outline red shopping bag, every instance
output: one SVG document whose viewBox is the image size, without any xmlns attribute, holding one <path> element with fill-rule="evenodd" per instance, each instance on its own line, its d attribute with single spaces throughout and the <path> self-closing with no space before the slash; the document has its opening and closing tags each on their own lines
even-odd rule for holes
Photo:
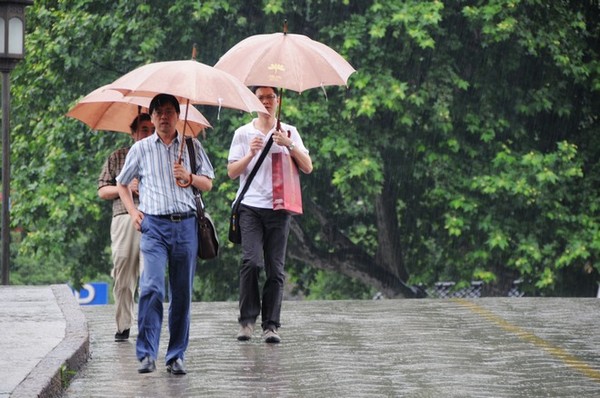
<svg viewBox="0 0 600 398">
<path fill-rule="evenodd" d="M 272 174 L 273 196 L 273 210 L 285 210 L 292 214 L 303 214 L 299 171 L 296 163 L 288 153 L 272 153 Z"/>
</svg>

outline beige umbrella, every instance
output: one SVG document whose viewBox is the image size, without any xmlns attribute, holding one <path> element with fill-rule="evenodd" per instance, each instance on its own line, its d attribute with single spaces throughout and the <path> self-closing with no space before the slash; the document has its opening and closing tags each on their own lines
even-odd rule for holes
<svg viewBox="0 0 600 398">
<path fill-rule="evenodd" d="M 268 113 L 260 101 L 245 85 L 232 75 L 220 70 L 196 61 L 196 47 L 194 46 L 192 60 L 167 61 L 151 63 L 140 67 L 124 75 L 104 88 L 120 91 L 127 96 L 136 96 L 153 97 L 157 94 L 164 93 L 176 96 L 181 103 L 219 106 L 219 112 L 222 107 L 236 109 L 248 112 L 257 112 Z M 179 150 L 179 162 L 181 162 L 185 144 L 182 138 Z M 189 186 L 191 180 L 186 186 L 178 181 L 178 185 L 183 187 Z"/>
<path fill-rule="evenodd" d="M 193 60 L 181 60 L 152 63 L 142 66 L 126 74 L 105 87 L 105 89 L 117 90 L 128 96 L 136 96 L 153 97 L 157 94 L 162 93 L 170 94 L 178 98 L 181 103 L 208 105 L 236 109 L 248 112 L 267 112 L 263 105 L 249 89 L 235 77 L 223 71 Z"/>
<path fill-rule="evenodd" d="M 299 92 L 312 88 L 336 85 L 347 85 L 348 77 L 356 71 L 342 56 L 325 44 L 315 41 L 304 35 L 288 34 L 286 20 L 283 33 L 261 34 L 248 37 L 234 46 L 223 55 L 215 65 L 215 68 L 225 71 L 233 75 L 249 86 L 270 86 L 280 88 L 280 97 L 279 108 L 277 113 L 278 127 L 281 111 L 283 88 Z"/>
<path fill-rule="evenodd" d="M 120 92 L 113 90 L 107 90 L 104 86 L 95 90 L 86 96 L 75 105 L 66 115 L 77 119 L 83 122 L 94 130 L 103 130 L 130 133 L 129 125 L 139 112 L 147 112 L 151 99 L 150 97 L 145 97 L 125 96 Z M 187 105 L 181 105 L 182 110 L 177 127 L 179 131 L 185 130 L 191 132 L 195 137 L 206 128 L 212 126 L 208 121 L 197 109 L 192 106 L 187 109 Z M 187 112 L 187 120 L 184 119 Z"/>
<path fill-rule="evenodd" d="M 312 88 L 336 85 L 346 85 L 349 77 L 355 70 L 342 56 L 325 44 L 315 41 L 304 35 L 287 33 L 287 21 L 283 33 L 261 34 L 248 37 L 234 46 L 223 55 L 215 65 L 215 68 L 223 70 L 233 75 L 249 86 L 255 85 L 277 87 L 300 92 Z"/>
</svg>

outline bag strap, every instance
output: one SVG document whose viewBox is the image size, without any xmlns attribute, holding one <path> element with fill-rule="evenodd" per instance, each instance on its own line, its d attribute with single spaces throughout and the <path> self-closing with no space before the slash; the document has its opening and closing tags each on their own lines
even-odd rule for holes
<svg viewBox="0 0 600 398">
<path fill-rule="evenodd" d="M 250 174 L 245 182 L 244 186 L 233 206 L 234 209 L 237 209 L 239 206 L 243 197 L 249 188 L 251 182 L 255 176 L 260 166 L 263 162 L 273 143 L 273 138 L 272 133 L 267 143 L 263 149 L 259 158 L 257 162 L 250 173 Z"/>
<path fill-rule="evenodd" d="M 190 159 L 190 165 L 192 172 L 192 174 L 196 174 L 196 161 L 195 150 L 192 137 L 186 137 L 185 139 Z M 204 204 L 201 191 L 196 188 L 196 187 L 192 185 L 193 191 L 195 196 L 199 196 L 200 200 L 201 208 L 196 210 L 204 212 Z"/>
</svg>

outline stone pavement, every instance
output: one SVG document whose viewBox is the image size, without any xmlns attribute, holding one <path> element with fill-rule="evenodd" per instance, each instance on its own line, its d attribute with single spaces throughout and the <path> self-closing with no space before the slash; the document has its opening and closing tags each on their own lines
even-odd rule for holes
<svg viewBox="0 0 600 398">
<path fill-rule="evenodd" d="M 0 316 L 2 335 L 0 357 L 10 359 L 0 364 L 0 385 L 4 386 L 8 367 L 33 369 L 10 397 L 54 396 L 56 389 L 39 389 L 49 381 L 36 375 L 56 372 L 59 360 L 49 361 L 67 351 L 73 353 L 67 372 L 84 361 L 76 352 L 86 353 L 85 341 L 89 341 L 89 360 L 71 381 L 63 396 L 76 397 L 370 397 L 600 397 L 600 301 L 596 298 L 494 298 L 438 300 L 317 301 L 284 301 L 282 313 L 281 344 L 268 345 L 260 341 L 259 333 L 249 342 L 235 341 L 237 304 L 233 302 L 193 303 L 191 337 L 186 359 L 187 376 L 174 376 L 166 373 L 163 362 L 168 333 L 163 329 L 157 372 L 138 375 L 135 354 L 135 327 L 130 342 L 114 343 L 114 306 L 89 306 L 77 311 L 63 311 L 64 323 L 56 319 L 57 307 L 53 305 L 47 290 L 41 289 L 36 311 L 33 306 L 18 310 L 21 287 L 11 292 L 0 289 L 3 304 Z M 35 319 L 38 331 L 33 335 L 20 334 L 16 340 L 4 333 Z M 63 326 L 66 338 L 53 348 L 48 348 L 57 341 L 56 333 Z M 35 358 L 30 353 L 42 354 L 49 350 L 49 354 L 34 367 Z M 32 387 L 24 388 L 28 379 L 37 379 L 38 389 Z M 68 332 L 89 326 L 89 334 Z M 24 321 L 13 318 L 23 312 Z M 69 348 L 57 349 L 70 340 Z"/>
<path fill-rule="evenodd" d="M 0 398 L 14 397 L 59 396 L 62 392 L 66 375 L 62 372 L 68 369 L 74 371 L 84 364 L 89 355 L 89 336 L 85 318 L 68 285 L 53 285 L 51 286 L 0 286 L 0 373 Z"/>
</svg>

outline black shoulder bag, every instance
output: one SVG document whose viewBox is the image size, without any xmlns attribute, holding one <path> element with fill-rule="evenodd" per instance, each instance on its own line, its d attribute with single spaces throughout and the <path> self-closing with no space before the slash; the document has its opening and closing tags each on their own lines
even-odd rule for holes
<svg viewBox="0 0 600 398">
<path fill-rule="evenodd" d="M 214 223 L 208 212 L 205 211 L 205 206 L 202 197 L 202 192 L 192 185 L 196 206 L 198 229 L 198 257 L 201 259 L 212 259 L 218 256 L 219 243 Z M 186 138 L 186 142 L 190 159 L 190 165 L 194 175 L 196 171 L 196 159 L 194 146 L 192 138 Z"/>
<path fill-rule="evenodd" d="M 249 187 L 251 182 L 255 176 L 259 167 L 263 162 L 273 143 L 272 134 L 262 151 L 260 156 L 248 177 L 240 194 L 234 203 L 231 214 L 228 238 L 232 243 L 241 244 L 242 238 L 239 223 L 239 207 L 242 199 Z"/>
</svg>

